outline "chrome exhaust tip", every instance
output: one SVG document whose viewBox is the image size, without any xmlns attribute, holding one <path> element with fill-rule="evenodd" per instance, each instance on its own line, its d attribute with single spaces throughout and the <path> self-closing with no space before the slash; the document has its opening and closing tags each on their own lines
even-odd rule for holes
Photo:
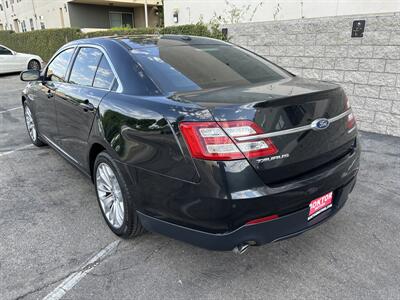
<svg viewBox="0 0 400 300">
<path fill-rule="evenodd" d="M 249 247 L 250 245 L 248 243 L 244 243 L 242 244 L 241 244 L 237 246 L 232 250 L 235 254 L 240 254 L 238 255 L 245 253 Z"/>
</svg>

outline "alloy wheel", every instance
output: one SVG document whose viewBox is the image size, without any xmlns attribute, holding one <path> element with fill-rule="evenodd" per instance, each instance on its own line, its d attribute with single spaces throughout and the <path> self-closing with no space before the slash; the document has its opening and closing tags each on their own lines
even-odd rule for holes
<svg viewBox="0 0 400 300">
<path fill-rule="evenodd" d="M 35 70 L 40 70 L 40 63 L 38 61 L 34 60 L 32 60 L 29 64 L 28 69 Z"/>
<path fill-rule="evenodd" d="M 26 125 L 30 136 L 33 142 L 35 142 L 37 138 L 37 132 L 34 121 L 33 120 L 32 114 L 28 106 L 25 106 L 24 112 L 25 120 Z"/>
<path fill-rule="evenodd" d="M 123 224 L 124 220 L 124 211 L 125 211 L 123 198 L 121 189 L 117 179 L 114 172 L 108 164 L 102 162 L 98 166 L 96 172 L 96 186 L 100 204 L 104 214 L 108 221 L 112 226 L 116 228 L 120 228 Z"/>
</svg>

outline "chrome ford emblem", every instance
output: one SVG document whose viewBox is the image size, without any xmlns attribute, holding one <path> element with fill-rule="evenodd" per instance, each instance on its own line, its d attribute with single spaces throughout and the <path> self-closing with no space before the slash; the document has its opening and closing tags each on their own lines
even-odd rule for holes
<svg viewBox="0 0 400 300">
<path fill-rule="evenodd" d="M 311 128 L 314 130 L 322 130 L 328 128 L 330 124 L 329 120 L 324 118 L 314 120 L 311 124 Z"/>
</svg>

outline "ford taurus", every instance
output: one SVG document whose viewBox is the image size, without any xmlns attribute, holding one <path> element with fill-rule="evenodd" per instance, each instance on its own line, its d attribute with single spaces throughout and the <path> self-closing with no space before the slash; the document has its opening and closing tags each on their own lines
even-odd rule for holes
<svg viewBox="0 0 400 300">
<path fill-rule="evenodd" d="M 297 235 L 329 219 L 343 207 L 356 182 L 360 153 L 355 119 L 347 97 L 340 86 L 327 82 L 303 79 L 296 76 L 252 52 L 226 42 L 207 38 L 174 35 L 156 36 L 99 38 L 79 40 L 67 44 L 58 51 L 42 71 L 29 70 L 21 73 L 21 79 L 29 82 L 22 95 L 26 126 L 33 144 L 37 146 L 49 145 L 94 181 L 100 208 L 105 220 L 112 231 L 120 237 L 137 236 L 147 229 L 209 249 L 244 251 L 249 246 L 265 244 Z"/>
</svg>

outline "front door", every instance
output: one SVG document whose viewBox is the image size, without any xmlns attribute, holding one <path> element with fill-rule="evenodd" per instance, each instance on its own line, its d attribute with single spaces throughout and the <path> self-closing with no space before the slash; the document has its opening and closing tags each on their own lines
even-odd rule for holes
<svg viewBox="0 0 400 300">
<path fill-rule="evenodd" d="M 11 72 L 15 72 L 17 71 L 15 59 L 15 56 L 11 50 L 3 46 L 0 46 L 0 74 L 5 73 Z"/>
<path fill-rule="evenodd" d="M 57 119 L 55 105 L 55 100 L 59 95 L 59 87 L 65 83 L 65 76 L 75 48 L 69 48 L 59 53 L 49 64 L 45 72 L 45 81 L 38 83 L 38 89 L 34 99 L 37 124 L 40 134 L 52 142 L 56 143 L 58 142 L 57 129 Z"/>
</svg>

